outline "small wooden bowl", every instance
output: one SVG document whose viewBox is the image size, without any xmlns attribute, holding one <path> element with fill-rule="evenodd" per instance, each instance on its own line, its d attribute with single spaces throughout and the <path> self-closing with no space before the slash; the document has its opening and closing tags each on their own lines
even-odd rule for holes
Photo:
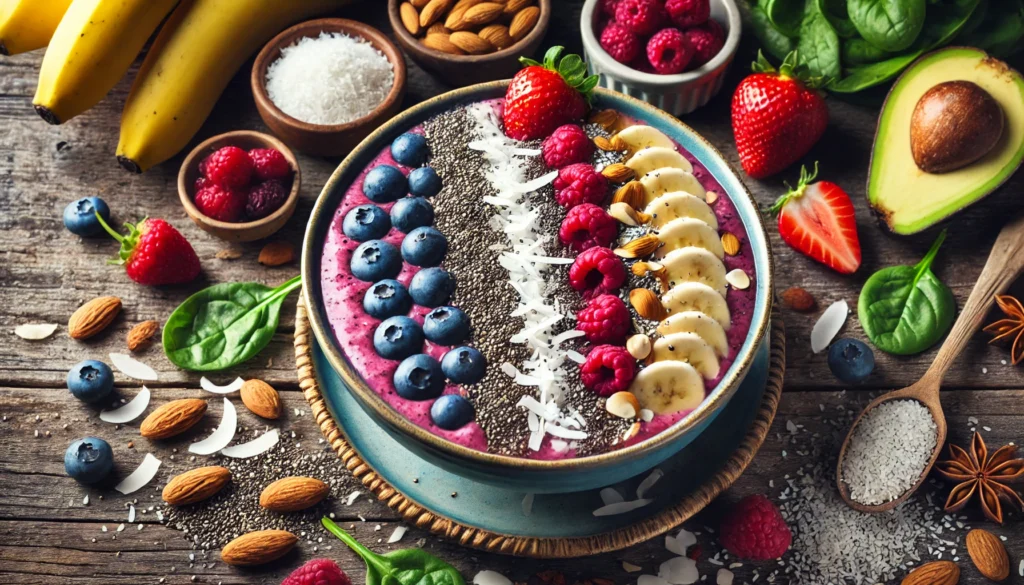
<svg viewBox="0 0 1024 585">
<path fill-rule="evenodd" d="M 406 85 L 406 71 L 404 58 L 400 50 L 379 30 L 359 22 L 336 18 L 327 18 L 304 22 L 287 29 L 268 42 L 257 56 L 251 74 L 251 85 L 258 112 L 263 120 L 273 133 L 298 150 L 310 154 L 322 156 L 339 156 L 347 153 L 373 130 L 396 114 L 400 109 Z M 384 101 L 368 114 L 349 123 L 333 125 L 313 124 L 301 121 L 285 113 L 272 102 L 266 90 L 266 74 L 270 65 L 280 57 L 282 49 L 292 45 L 302 37 L 315 37 L 323 32 L 344 34 L 364 39 L 386 56 L 393 66 L 394 83 Z"/>
<path fill-rule="evenodd" d="M 532 57 L 537 51 L 549 27 L 552 9 L 552 0 L 538 0 L 536 5 L 540 7 L 540 15 L 537 23 L 531 32 L 521 40 L 509 47 L 492 53 L 479 55 L 455 55 L 431 49 L 425 46 L 404 27 L 399 12 L 399 7 L 405 0 L 388 0 L 389 17 L 398 42 L 410 57 L 422 67 L 436 74 L 452 85 L 458 87 L 494 80 L 511 78 L 522 67 L 518 60 L 522 56 Z"/>
<path fill-rule="evenodd" d="M 233 131 L 210 138 L 199 145 L 186 157 L 180 168 L 178 176 L 178 192 L 182 204 L 190 218 L 203 230 L 217 237 L 228 241 L 245 242 L 266 238 L 280 229 L 291 217 L 295 210 L 300 189 L 300 172 L 298 162 L 291 150 L 279 140 L 269 135 L 253 131 Z M 193 202 L 194 183 L 200 175 L 199 165 L 208 155 L 224 146 L 236 146 L 245 150 L 260 148 L 271 148 L 280 151 L 288 161 L 294 172 L 291 190 L 287 199 L 281 207 L 270 215 L 255 221 L 236 223 L 219 221 L 206 216 L 200 212 Z"/>
</svg>

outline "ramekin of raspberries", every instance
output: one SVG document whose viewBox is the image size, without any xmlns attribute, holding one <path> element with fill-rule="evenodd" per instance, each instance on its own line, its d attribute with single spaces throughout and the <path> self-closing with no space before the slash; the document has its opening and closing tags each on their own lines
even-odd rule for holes
<svg viewBox="0 0 1024 585">
<path fill-rule="evenodd" d="M 202 159 L 199 164 L 199 177 L 194 180 L 191 197 L 196 207 L 206 217 L 222 222 L 240 223 L 260 220 L 272 214 L 285 204 L 291 191 L 294 169 L 281 151 L 270 148 L 258 148 L 246 150 L 237 146 L 223 146 Z"/>
</svg>

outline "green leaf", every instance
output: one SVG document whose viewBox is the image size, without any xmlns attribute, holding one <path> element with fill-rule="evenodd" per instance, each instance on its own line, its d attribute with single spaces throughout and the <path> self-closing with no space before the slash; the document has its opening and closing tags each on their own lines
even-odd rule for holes
<svg viewBox="0 0 1024 585">
<path fill-rule="evenodd" d="M 762 6 L 758 4 L 750 7 L 749 20 L 754 34 L 764 49 L 773 57 L 779 60 L 783 59 L 796 48 L 796 43 L 773 26 L 764 11 Z"/>
<path fill-rule="evenodd" d="M 894 78 L 915 60 L 923 52 L 919 50 L 912 53 L 895 57 L 876 63 L 855 68 L 848 71 L 846 76 L 829 84 L 827 88 L 831 91 L 839 93 L 854 93 L 886 82 Z"/>
<path fill-rule="evenodd" d="M 960 40 L 961 44 L 977 47 L 999 57 L 1007 56 L 1020 49 L 1021 41 L 1024 36 L 1024 0 L 1000 0 L 990 3 L 984 19 L 970 35 L 965 34 Z"/>
<path fill-rule="evenodd" d="M 923 352 L 941 339 L 952 326 L 956 312 L 955 299 L 950 289 L 931 272 L 931 266 L 946 235 L 944 230 L 925 257 L 916 266 L 897 266 L 885 268 L 872 275 L 866 282 L 859 297 L 858 314 L 861 324 L 872 343 L 882 350 L 896 355 L 911 355 Z"/>
<path fill-rule="evenodd" d="M 947 0 L 928 9 L 923 29 L 914 45 L 917 48 L 921 48 L 926 51 L 947 45 L 957 36 L 976 10 L 980 0 Z"/>
<path fill-rule="evenodd" d="M 891 57 L 892 54 L 876 47 L 867 41 L 859 37 L 844 40 L 841 49 L 841 56 L 843 65 L 848 68 L 856 67 L 883 61 Z"/>
<path fill-rule="evenodd" d="M 180 368 L 197 371 L 213 371 L 226 369 L 252 358 L 269 343 L 278 326 L 280 310 L 286 297 L 301 285 L 301 277 L 295 277 L 274 289 L 258 283 L 228 283 L 215 285 L 195 293 L 172 312 L 163 329 L 163 348 L 169 360 Z"/>
<path fill-rule="evenodd" d="M 846 39 L 852 38 L 858 35 L 856 28 L 850 19 L 848 14 L 846 0 L 817 0 L 818 9 L 826 18 L 836 32 L 839 37 Z"/>
<path fill-rule="evenodd" d="M 800 63 L 808 68 L 812 76 L 831 78 L 838 78 L 841 74 L 840 47 L 838 35 L 818 8 L 817 0 L 807 0 L 803 21 L 800 28 L 800 37 L 797 43 L 797 52 Z"/>
<path fill-rule="evenodd" d="M 367 567 L 365 585 L 465 585 L 461 575 L 454 567 L 423 550 L 418 548 L 396 550 L 385 555 L 380 555 L 369 550 L 328 518 L 324 517 L 321 521 L 325 528 L 337 537 L 362 558 Z"/>
<path fill-rule="evenodd" d="M 901 51 L 911 46 L 917 38 L 924 25 L 926 6 L 925 0 L 848 0 L 847 6 L 850 19 L 862 37 L 880 49 L 892 52 Z"/>
<path fill-rule="evenodd" d="M 758 0 L 772 26 L 784 35 L 794 38 L 798 36 L 804 12 L 804 0 Z"/>
</svg>

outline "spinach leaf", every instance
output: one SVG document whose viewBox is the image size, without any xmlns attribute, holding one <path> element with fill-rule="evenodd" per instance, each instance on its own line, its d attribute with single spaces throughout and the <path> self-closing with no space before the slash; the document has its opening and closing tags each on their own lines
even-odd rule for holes
<svg viewBox="0 0 1024 585">
<path fill-rule="evenodd" d="M 848 70 L 845 77 L 828 85 L 829 90 L 838 93 L 854 93 L 886 82 L 895 77 L 921 55 L 922 51 L 918 50 L 908 54 L 898 56 L 879 62 Z"/>
<path fill-rule="evenodd" d="M 947 45 L 957 36 L 976 10 L 979 4 L 979 0 L 948 0 L 944 2 L 935 4 L 928 9 L 923 29 L 915 44 L 915 48 L 921 48 L 927 51 L 936 48 Z"/>
<path fill-rule="evenodd" d="M 779 31 L 789 37 L 794 38 L 798 35 L 804 13 L 804 0 L 760 0 L 759 2 L 772 25 Z"/>
<path fill-rule="evenodd" d="M 800 37 L 797 42 L 797 54 L 799 63 L 807 66 L 812 75 L 825 78 L 838 78 L 841 74 L 839 38 L 828 21 L 818 8 L 817 0 L 807 0 L 804 16 L 800 29 Z"/>
<path fill-rule="evenodd" d="M 892 52 L 898 52 L 911 46 L 922 30 L 925 18 L 926 0 L 848 0 L 848 10 L 850 19 L 862 37 L 877 47 Z"/>
<path fill-rule="evenodd" d="M 989 4 L 989 0 L 980 0 L 974 11 L 972 12 L 970 17 L 960 29 L 959 34 L 965 37 L 971 35 L 985 20 L 988 10 Z"/>
<path fill-rule="evenodd" d="M 177 366 L 186 370 L 203 371 L 223 370 L 252 358 L 269 343 L 278 326 L 280 310 L 285 299 L 291 292 L 301 286 L 301 277 L 295 277 L 274 289 L 258 283 L 228 283 L 215 285 L 195 293 L 174 310 L 164 326 L 162 344 L 168 359 Z"/>
<path fill-rule="evenodd" d="M 454 567 L 423 550 L 418 548 L 397 550 L 384 555 L 379 555 L 369 550 L 328 518 L 324 517 L 322 521 L 323 526 L 343 542 L 363 559 L 367 567 L 365 585 L 464 585 L 464 579 Z"/>
<path fill-rule="evenodd" d="M 846 39 L 854 38 L 858 35 L 857 31 L 849 17 L 847 10 L 846 0 L 817 0 L 819 10 L 826 18 L 836 32 L 839 37 Z"/>
<path fill-rule="evenodd" d="M 795 49 L 797 43 L 774 27 L 764 10 L 763 6 L 759 3 L 750 7 L 749 19 L 754 35 L 769 54 L 781 61 L 791 52 Z"/>
<path fill-rule="evenodd" d="M 1020 49 L 1020 41 L 1024 34 L 1024 0 L 1001 0 L 990 4 L 984 19 L 970 35 L 965 35 L 962 39 L 962 43 L 968 46 L 974 46 L 986 51 L 997 57 L 1005 57 Z"/>
<path fill-rule="evenodd" d="M 956 304 L 951 290 L 936 277 L 930 268 L 946 234 L 944 230 L 924 258 L 916 266 L 897 266 L 885 268 L 872 275 L 866 282 L 860 294 L 858 305 L 858 316 L 866 333 L 874 345 L 886 352 L 899 355 L 913 355 L 924 351 L 941 339 L 952 326 L 956 312 Z"/>
<path fill-rule="evenodd" d="M 876 47 L 867 41 L 859 37 L 844 40 L 841 49 L 841 56 L 842 62 L 845 67 L 850 68 L 880 62 L 892 56 L 892 54 Z"/>
</svg>

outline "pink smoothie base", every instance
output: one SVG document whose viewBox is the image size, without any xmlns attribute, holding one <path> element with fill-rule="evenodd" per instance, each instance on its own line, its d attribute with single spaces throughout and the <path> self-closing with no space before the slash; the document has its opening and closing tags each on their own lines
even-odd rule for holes
<svg viewBox="0 0 1024 585">
<path fill-rule="evenodd" d="M 363 178 L 373 167 L 388 163 L 408 174 L 412 169 L 398 164 L 391 156 L 389 147 L 385 147 L 349 187 L 333 218 L 322 250 L 321 281 L 325 311 L 336 341 L 355 371 L 359 372 L 366 384 L 390 406 L 413 423 L 446 440 L 479 451 L 487 452 L 487 438 L 475 421 L 455 431 L 447 431 L 433 424 L 429 412 L 432 401 L 409 401 L 398 395 L 391 380 L 399 362 L 378 357 L 373 347 L 372 336 L 380 321 L 366 314 L 361 304 L 364 294 L 372 284 L 353 278 L 349 268 L 351 256 L 359 243 L 346 237 L 342 230 L 342 220 L 351 208 L 364 204 L 374 204 L 362 194 Z M 707 190 L 719 193 L 720 197 L 712 206 L 719 220 L 720 230 L 734 233 L 742 243 L 739 255 L 725 258 L 726 270 L 741 268 L 754 280 L 754 264 L 745 228 L 732 202 L 712 175 L 689 153 L 677 145 L 678 150 L 693 164 L 695 176 Z M 732 325 L 727 334 L 731 355 L 722 359 L 719 377 L 705 383 L 709 394 L 728 370 L 748 334 L 755 300 L 755 284 L 744 290 L 728 289 L 727 303 L 732 313 Z M 640 432 L 630 440 L 619 444 L 616 448 L 635 444 L 658 434 L 681 420 L 692 411 L 684 411 L 669 415 L 657 415 L 650 422 L 642 423 Z M 542 460 L 574 458 L 575 450 L 557 451 L 551 445 L 548 437 L 539 451 L 529 453 L 528 458 Z M 451 348 L 426 341 L 424 352 L 439 360 Z M 407 286 L 419 268 L 405 264 L 397 279 Z M 384 240 L 400 248 L 404 234 L 393 228 Z M 429 309 L 415 305 L 408 316 L 421 324 Z M 461 389 L 455 385 L 447 385 L 444 394 L 459 394 Z M 394 204 L 377 204 L 388 212 Z M 423 134 L 422 125 L 408 131 Z"/>
</svg>

